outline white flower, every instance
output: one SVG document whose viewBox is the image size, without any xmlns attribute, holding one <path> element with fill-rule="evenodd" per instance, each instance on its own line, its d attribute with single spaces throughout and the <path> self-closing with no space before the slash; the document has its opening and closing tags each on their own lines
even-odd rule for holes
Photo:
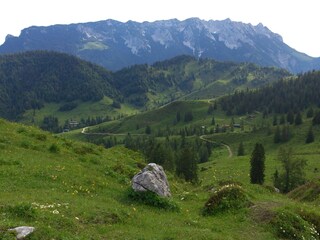
<svg viewBox="0 0 320 240">
<path fill-rule="evenodd" d="M 55 209 L 55 210 L 52 211 L 53 214 L 59 214 L 59 211 Z"/>
</svg>

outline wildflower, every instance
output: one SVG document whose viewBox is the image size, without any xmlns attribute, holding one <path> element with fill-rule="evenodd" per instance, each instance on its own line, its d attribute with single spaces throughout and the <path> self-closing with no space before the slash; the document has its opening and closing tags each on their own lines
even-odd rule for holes
<svg viewBox="0 0 320 240">
<path fill-rule="evenodd" d="M 59 214 L 59 211 L 55 209 L 55 210 L 52 211 L 53 214 Z"/>
</svg>

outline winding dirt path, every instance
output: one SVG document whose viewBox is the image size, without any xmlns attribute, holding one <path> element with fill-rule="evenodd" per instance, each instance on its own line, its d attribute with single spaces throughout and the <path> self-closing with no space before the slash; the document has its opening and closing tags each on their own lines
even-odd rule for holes
<svg viewBox="0 0 320 240">
<path fill-rule="evenodd" d="M 229 154 L 228 157 L 231 158 L 233 157 L 233 153 L 229 145 L 222 143 L 218 143 L 220 144 L 226 148 L 227 148 Z M 205 138 L 207 135 L 201 135 L 199 138 L 203 141 L 211 143 L 217 143 L 217 142 L 209 140 Z"/>
<path fill-rule="evenodd" d="M 102 133 L 96 132 L 92 133 L 88 132 L 87 131 L 89 127 L 86 127 L 82 129 L 81 134 L 90 135 L 98 135 L 113 136 L 126 136 L 129 134 L 127 133 L 108 133 L 110 132 Z M 134 134 L 130 133 L 131 136 L 138 136 L 147 135 L 145 134 Z"/>
</svg>

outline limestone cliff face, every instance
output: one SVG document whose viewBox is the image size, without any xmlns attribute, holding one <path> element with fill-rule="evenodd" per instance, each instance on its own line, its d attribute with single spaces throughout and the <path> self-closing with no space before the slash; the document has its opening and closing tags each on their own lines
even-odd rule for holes
<svg viewBox="0 0 320 240">
<path fill-rule="evenodd" d="M 30 50 L 52 50 L 69 53 L 103 66 L 111 70 L 115 70 L 135 64 L 151 63 L 184 54 L 191 55 L 197 57 L 211 58 L 222 61 L 251 62 L 265 66 L 274 66 L 284 68 L 292 72 L 299 72 L 320 68 L 320 60 L 299 52 L 286 45 L 279 34 L 274 33 L 260 23 L 256 26 L 232 21 L 228 19 L 220 21 L 211 20 L 207 21 L 196 18 L 191 18 L 181 21 L 175 19 L 141 23 L 130 21 L 124 23 L 113 20 L 65 25 L 57 25 L 46 27 L 31 27 L 23 30 L 19 37 L 9 36 L 0 48 L 0 53 L 11 53 Z"/>
</svg>

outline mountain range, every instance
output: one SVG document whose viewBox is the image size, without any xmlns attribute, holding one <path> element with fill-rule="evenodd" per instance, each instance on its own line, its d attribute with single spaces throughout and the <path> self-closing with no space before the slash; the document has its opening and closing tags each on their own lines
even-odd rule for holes
<svg viewBox="0 0 320 240">
<path fill-rule="evenodd" d="M 136 64 L 149 64 L 174 57 L 178 55 L 189 55 L 199 58 L 210 58 L 221 61 L 250 62 L 264 66 L 274 66 L 286 69 L 294 73 L 320 68 L 320 58 L 314 58 L 295 50 L 284 43 L 282 37 L 261 24 L 255 26 L 239 22 L 235 22 L 228 19 L 220 21 L 207 21 L 196 18 L 192 18 L 182 21 L 175 19 L 141 23 L 132 21 L 124 23 L 110 19 L 104 21 L 64 25 L 55 25 L 47 27 L 38 27 L 34 26 L 24 29 L 18 38 L 8 35 L 5 42 L 0 48 L 0 54 L 33 50 L 52 50 L 71 54 L 113 70 L 118 70 L 122 68 Z"/>
</svg>

